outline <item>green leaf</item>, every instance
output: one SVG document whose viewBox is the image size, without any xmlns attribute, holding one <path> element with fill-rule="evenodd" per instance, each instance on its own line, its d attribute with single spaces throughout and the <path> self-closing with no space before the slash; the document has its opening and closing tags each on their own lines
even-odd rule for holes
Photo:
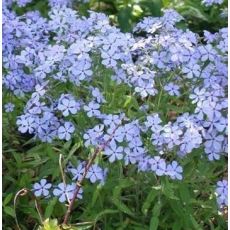
<svg viewBox="0 0 230 230">
<path fill-rule="evenodd" d="M 191 15 L 195 17 L 203 20 L 208 22 L 209 21 L 208 16 L 209 15 L 207 15 L 199 9 L 195 7 L 187 5 L 180 9 L 182 12 L 183 16 L 189 16 Z"/>
<path fill-rule="evenodd" d="M 151 219 L 150 223 L 150 227 L 149 230 L 157 230 L 158 229 L 159 219 L 158 217 L 153 216 Z"/>
<path fill-rule="evenodd" d="M 156 230 L 158 229 L 159 219 L 160 212 L 162 205 L 160 200 L 158 200 L 155 205 L 152 211 L 152 217 L 150 221 L 150 228 L 148 229 L 152 230 Z"/>
<path fill-rule="evenodd" d="M 3 202 L 3 206 L 6 206 L 11 200 L 13 196 L 13 193 L 9 193 L 5 198 Z"/>
<path fill-rule="evenodd" d="M 5 208 L 3 209 L 5 213 L 13 217 L 14 218 L 15 218 L 15 214 L 14 209 L 8 206 L 5 206 L 7 207 L 3 207 Z"/>
<path fill-rule="evenodd" d="M 188 204 L 189 203 L 191 199 L 188 187 L 187 188 L 186 184 L 181 184 L 179 188 L 179 191 L 181 199 L 184 204 Z"/>
<path fill-rule="evenodd" d="M 169 182 L 167 178 L 165 178 L 165 180 L 163 182 L 162 187 L 162 191 L 165 196 L 170 199 L 174 200 L 178 200 L 180 199 L 176 196 L 173 187 L 174 189 L 174 185 L 170 183 Z"/>
<path fill-rule="evenodd" d="M 196 230 L 202 230 L 201 226 L 200 226 L 192 215 L 189 216 L 191 221 L 193 225 Z"/>
<path fill-rule="evenodd" d="M 121 201 L 122 200 L 121 193 L 123 188 L 125 188 L 129 187 L 133 185 L 133 181 L 132 181 L 129 179 L 123 179 L 125 180 L 120 180 L 119 185 L 116 186 L 114 190 L 113 195 L 112 201 L 117 208 L 121 211 L 131 216 L 134 216 L 134 213 L 130 210 L 128 206 Z"/>
<path fill-rule="evenodd" d="M 183 207 L 177 200 L 168 200 L 169 203 L 171 207 L 177 216 L 177 217 L 181 217 L 182 218 L 184 216 Z"/>
<path fill-rule="evenodd" d="M 101 217 L 105 215 L 110 214 L 118 213 L 120 211 L 111 209 L 107 209 L 105 210 L 104 210 L 96 215 L 95 220 L 96 223 L 99 219 L 100 220 Z"/>
<path fill-rule="evenodd" d="M 45 211 L 45 215 L 44 213 L 45 218 L 50 218 L 53 212 L 55 206 L 57 202 L 57 198 L 55 197 L 54 199 L 50 200 L 47 207 Z"/>
<path fill-rule="evenodd" d="M 162 1 L 163 0 L 154 0 L 152 1 L 146 0 L 141 2 L 141 6 L 144 6 L 141 8 L 145 7 L 145 11 L 146 10 L 153 16 L 159 16 L 161 15 Z"/>
<path fill-rule="evenodd" d="M 131 29 L 131 23 L 130 21 L 132 12 L 132 8 L 131 7 L 127 7 L 125 8 L 124 8 L 120 10 L 119 11 L 117 16 L 118 18 L 118 22 L 120 26 L 122 31 L 127 32 L 129 32 Z"/>
<path fill-rule="evenodd" d="M 80 146 L 80 143 L 75 143 L 71 150 L 70 150 L 68 155 L 66 159 L 65 158 L 65 162 L 68 162 L 76 151 Z"/>
<path fill-rule="evenodd" d="M 176 221 L 173 225 L 172 230 L 181 230 L 182 226 L 180 219 L 176 220 Z"/>
<path fill-rule="evenodd" d="M 83 230 L 92 229 L 92 226 L 94 225 L 90 224 L 85 224 L 82 226 L 76 226 L 78 227 L 66 225 L 62 225 L 62 229 L 65 230 Z"/>
<path fill-rule="evenodd" d="M 134 213 L 129 209 L 127 205 L 126 205 L 118 199 L 113 199 L 112 201 L 114 204 L 120 211 L 125 213 L 131 216 L 134 216 Z"/>
<path fill-rule="evenodd" d="M 97 187 L 94 192 L 93 195 L 91 205 L 91 207 L 95 207 L 94 206 L 100 194 L 101 190 L 101 188 L 99 187 Z"/>
<path fill-rule="evenodd" d="M 149 193 L 142 207 L 142 213 L 146 215 L 148 211 L 148 210 L 155 198 L 158 193 L 156 190 L 152 189 Z"/>
</svg>

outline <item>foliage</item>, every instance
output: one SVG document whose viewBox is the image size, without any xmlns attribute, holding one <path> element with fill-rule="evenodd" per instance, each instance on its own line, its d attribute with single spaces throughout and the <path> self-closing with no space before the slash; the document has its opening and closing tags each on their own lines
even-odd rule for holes
<svg viewBox="0 0 230 230">
<path fill-rule="evenodd" d="M 203 4 L 201 0 L 193 0 L 195 1 L 187 0 L 150 0 L 152 1 L 144 0 L 103 0 L 95 1 L 93 0 L 88 3 L 84 4 L 84 8 L 90 8 L 96 10 L 100 12 L 102 11 L 110 15 L 111 19 L 118 24 L 120 28 L 124 31 L 130 31 L 134 24 L 144 17 L 151 16 L 158 17 L 162 15 L 162 8 L 168 8 L 177 10 L 180 14 L 186 18 L 186 25 L 182 25 L 188 27 L 193 31 L 200 33 L 204 30 L 207 30 L 211 32 L 216 32 L 220 28 L 227 26 L 226 14 L 227 4 L 227 0 L 226 0 L 220 5 L 216 4 L 208 7 Z M 76 7 L 77 7 L 79 3 L 76 3 Z M 223 17 L 219 17 L 222 13 Z"/>
<path fill-rule="evenodd" d="M 214 14 L 219 15 L 221 8 L 215 7 L 202 11 L 206 6 L 191 5 L 196 3 L 181 1 L 173 6 L 184 16 L 189 19 L 195 12 L 199 19 L 192 24 L 188 23 L 189 27 L 200 33 L 203 28 L 201 21 L 207 20 L 211 29 L 215 34 L 207 32 L 201 35 L 187 30 L 187 21 L 175 11 L 170 9 L 160 12 L 161 7 L 171 8 L 172 1 L 142 1 L 138 4 L 127 1 L 100 1 L 100 7 L 95 1 L 78 6 L 83 15 L 90 6 L 101 11 L 106 4 L 113 5 L 112 10 L 106 9 L 109 14 L 118 15 L 116 20 L 124 31 L 131 31 L 134 22 L 147 15 L 162 16 L 157 18 L 145 18 L 136 25 L 130 34 L 121 32 L 109 24 L 108 18 L 103 14 L 91 12 L 84 18 L 70 8 L 53 6 L 53 1 L 28 3 L 24 8 L 18 7 L 14 1 L 13 5 L 4 6 L 3 37 L 3 102 L 4 106 L 3 121 L 3 224 L 6 229 L 17 229 L 15 219 L 16 215 L 21 229 L 111 229 L 227 229 L 225 210 L 227 203 L 227 180 L 219 181 L 226 177 L 227 163 L 227 107 L 226 102 L 227 89 L 227 30 L 210 17 L 207 12 L 213 9 Z M 61 225 L 69 203 L 84 174 L 84 169 L 98 148 L 101 147 L 86 175 L 71 214 L 70 225 Z M 23 188 L 29 188 L 37 197 L 41 210 L 40 214 L 35 207 L 34 198 L 28 195 L 18 197 L 17 203 L 14 203 L 16 192 Z M 30 10 L 41 9 L 42 16 Z"/>
</svg>

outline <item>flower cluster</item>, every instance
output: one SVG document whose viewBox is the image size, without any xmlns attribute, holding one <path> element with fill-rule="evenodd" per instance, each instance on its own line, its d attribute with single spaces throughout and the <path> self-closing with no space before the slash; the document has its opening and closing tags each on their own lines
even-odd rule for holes
<svg viewBox="0 0 230 230">
<path fill-rule="evenodd" d="M 22 16 L 18 16 L 4 5 L 3 12 L 3 54 L 4 88 L 20 99 L 26 101 L 23 113 L 17 117 L 17 124 L 19 132 L 32 134 L 36 138 L 42 141 L 51 143 L 55 140 L 62 140 L 69 141 L 77 135 L 82 137 L 86 148 L 95 148 L 103 143 L 107 143 L 101 154 L 107 162 L 123 161 L 125 165 L 131 164 L 136 166 L 139 172 L 146 172 L 179 180 L 183 178 L 183 169 L 179 162 L 194 150 L 199 148 L 204 151 L 210 161 L 217 160 L 227 152 L 227 38 L 227 28 L 223 28 L 214 34 L 204 31 L 204 38 L 188 30 L 177 29 L 177 24 L 184 18 L 173 10 L 165 10 L 163 17 L 147 17 L 135 26 L 133 33 L 123 33 L 115 27 L 110 25 L 108 17 L 103 14 L 90 11 L 88 18 L 82 16 L 64 4 L 55 6 L 50 10 L 48 18 L 44 18 L 37 12 L 29 12 Z M 100 83 L 103 73 L 109 74 L 111 82 L 116 86 L 125 85 L 130 91 L 131 97 L 136 97 L 140 103 L 140 109 L 144 114 L 144 118 L 129 116 L 125 110 L 104 112 L 104 106 L 110 104 Z M 173 120 L 163 116 L 158 110 L 163 93 L 170 99 L 185 102 L 189 105 Z M 108 171 L 101 168 L 100 163 L 92 165 L 86 177 L 93 183 L 98 181 L 103 184 Z M 53 195 L 58 196 L 61 203 L 71 198 L 75 189 L 74 184 L 65 185 L 61 183 L 53 191 Z M 67 170 L 75 181 L 81 178 L 86 161 L 82 161 L 77 165 L 68 167 Z M 79 113 L 92 122 L 92 126 L 83 131 L 79 129 L 75 118 Z M 43 181 L 34 185 L 35 195 L 48 195 L 49 185 Z M 157 101 L 154 112 L 150 109 L 150 100 Z M 5 108 L 7 112 L 13 111 L 13 104 L 6 104 Z"/>
<path fill-rule="evenodd" d="M 51 194 L 50 190 L 53 189 L 52 194 L 53 195 L 56 197 L 58 197 L 58 200 L 62 203 L 66 201 L 70 202 L 74 195 L 74 193 L 77 187 L 76 186 L 74 183 L 68 184 L 63 183 L 63 182 L 58 184 L 57 186 L 52 186 L 52 184 L 47 182 L 47 180 L 45 179 L 41 179 L 40 182 L 36 182 L 33 186 L 32 192 L 33 191 L 35 196 L 40 197 L 45 197 L 47 198 L 51 196 Z M 82 188 L 80 188 L 77 198 L 82 199 L 82 192 L 83 194 Z"/>
<path fill-rule="evenodd" d="M 8 6 L 8 7 L 12 7 L 13 4 L 16 3 L 18 7 L 23 7 L 28 6 L 26 5 L 30 3 L 34 1 L 32 0 L 6 0 L 2 3 L 4 4 Z M 48 0 L 48 3 L 50 7 L 61 6 L 66 6 L 71 7 L 72 5 L 72 0 Z"/>
</svg>

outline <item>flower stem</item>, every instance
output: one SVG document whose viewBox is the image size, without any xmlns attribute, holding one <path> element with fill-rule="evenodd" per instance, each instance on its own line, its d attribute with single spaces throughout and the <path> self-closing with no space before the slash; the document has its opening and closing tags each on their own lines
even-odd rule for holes
<svg viewBox="0 0 230 230">
<path fill-rule="evenodd" d="M 66 224 L 67 224 L 69 218 L 72 211 L 75 200 L 77 200 L 77 196 L 79 192 L 83 182 L 87 174 L 89 169 L 98 155 L 99 155 L 109 143 L 112 140 L 113 136 L 113 135 L 119 126 L 117 126 L 112 133 L 109 139 L 101 145 L 97 147 L 91 157 L 88 161 L 84 169 L 83 175 L 82 176 L 80 180 L 76 182 L 76 190 L 74 191 L 73 198 L 72 198 L 67 210 L 64 217 L 63 225 Z"/>
</svg>

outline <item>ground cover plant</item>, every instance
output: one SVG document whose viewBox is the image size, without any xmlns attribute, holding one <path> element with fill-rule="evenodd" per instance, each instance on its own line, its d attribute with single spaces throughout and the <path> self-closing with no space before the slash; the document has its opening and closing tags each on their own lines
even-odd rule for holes
<svg viewBox="0 0 230 230">
<path fill-rule="evenodd" d="M 38 7 L 41 12 L 34 10 L 31 1 L 6 1 L 3 5 L 3 184 L 3 224 L 5 229 L 171 229 L 227 229 L 227 101 L 227 27 L 220 28 L 215 32 L 204 31 L 197 33 L 185 27 L 185 18 L 173 9 L 164 9 L 158 17 L 145 17 L 135 25 L 130 33 L 122 31 L 111 23 L 107 15 L 89 10 L 85 16 L 75 9 L 70 1 L 49 1 L 46 9 Z M 201 1 L 204 7 L 215 7 L 224 3 L 220 0 Z"/>
</svg>

